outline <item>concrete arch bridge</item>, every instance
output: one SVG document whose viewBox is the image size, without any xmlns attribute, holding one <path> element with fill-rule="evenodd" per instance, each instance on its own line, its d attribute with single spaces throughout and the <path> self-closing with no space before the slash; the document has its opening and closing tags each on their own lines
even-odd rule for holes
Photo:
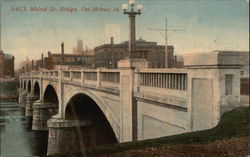
<svg viewBox="0 0 250 157">
<path fill-rule="evenodd" d="M 222 113 L 234 107 L 239 102 L 240 94 L 239 84 L 240 78 L 240 68 L 239 63 L 233 61 L 237 55 L 233 53 L 214 52 L 209 54 L 189 55 L 185 61 L 186 68 L 182 69 L 148 69 L 146 60 L 121 60 L 119 63 L 119 69 L 81 69 L 75 70 L 71 69 L 65 70 L 64 69 L 45 71 L 35 71 L 20 75 L 20 79 L 19 101 L 25 108 L 25 112 L 26 116 L 33 117 L 32 126 L 32 130 L 49 130 L 48 154 L 61 153 L 69 151 L 80 151 L 81 146 L 93 147 L 99 145 L 111 144 L 121 142 L 146 139 L 176 134 L 198 130 L 207 129 L 215 126 L 218 122 Z M 207 57 L 210 57 L 210 61 L 204 62 Z"/>
</svg>

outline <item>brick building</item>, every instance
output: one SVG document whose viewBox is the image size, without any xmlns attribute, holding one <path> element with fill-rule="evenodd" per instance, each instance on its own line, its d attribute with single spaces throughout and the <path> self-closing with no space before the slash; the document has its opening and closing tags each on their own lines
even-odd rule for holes
<svg viewBox="0 0 250 157">
<path fill-rule="evenodd" d="M 10 77 L 14 77 L 14 63 L 15 57 L 9 54 L 6 54 L 2 52 L 4 51 L 0 51 L 0 77 L 6 77 L 6 76 Z"/>
<path fill-rule="evenodd" d="M 83 67 L 90 68 L 94 67 L 94 58 L 93 51 L 89 50 L 85 50 L 87 51 L 81 54 L 65 54 L 64 51 L 64 44 L 62 44 L 62 46 L 61 53 L 51 53 L 49 50 L 47 58 L 46 56 L 45 58 L 42 53 L 41 58 L 41 59 L 36 61 L 34 67 L 35 70 L 42 69 L 47 69 L 49 70 L 54 69 L 58 66 L 62 65 L 73 66 L 79 66 Z"/>
<path fill-rule="evenodd" d="M 20 65 L 20 71 L 21 73 L 26 72 L 31 72 L 32 68 L 32 61 L 30 60 L 29 59 L 27 56 L 26 60 L 21 62 Z"/>
<path fill-rule="evenodd" d="M 117 67 L 117 62 L 120 60 L 125 59 L 128 55 L 128 48 L 129 42 L 127 41 L 123 42 L 119 44 L 115 44 L 113 43 L 113 39 L 111 37 L 111 41 L 110 44 L 104 44 L 100 46 L 94 48 L 95 67 L 118 68 Z M 147 42 L 141 38 L 137 40 L 136 41 L 136 58 L 144 59 L 148 60 L 149 68 L 164 68 L 165 62 L 164 57 L 165 59 L 165 45 L 157 45 L 157 42 Z M 172 46 L 168 46 L 168 53 L 171 54 L 169 58 L 169 62 L 174 63 L 174 47 Z"/>
</svg>

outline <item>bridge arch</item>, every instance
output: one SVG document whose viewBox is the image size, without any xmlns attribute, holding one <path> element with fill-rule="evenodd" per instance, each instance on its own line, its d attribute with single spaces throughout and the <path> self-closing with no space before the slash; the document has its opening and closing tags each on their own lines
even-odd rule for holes
<svg viewBox="0 0 250 157">
<path fill-rule="evenodd" d="M 45 81 L 47 82 L 43 81 L 45 82 L 41 83 L 40 87 L 43 87 L 43 90 L 41 94 L 42 94 L 42 95 L 44 99 L 45 93 L 45 92 L 48 86 L 54 87 L 53 88 L 53 89 L 55 92 L 58 99 L 58 89 L 56 84 L 52 82 L 49 82 Z"/>
<path fill-rule="evenodd" d="M 31 82 L 32 81 L 28 80 L 28 92 L 31 92 Z"/>
<path fill-rule="evenodd" d="M 26 90 L 26 80 L 24 80 L 24 90 Z"/>
<path fill-rule="evenodd" d="M 91 125 L 86 128 L 79 129 L 82 131 L 85 136 L 84 138 L 85 144 L 88 147 L 98 146 L 99 145 L 114 144 L 118 142 L 114 131 L 106 117 L 100 108 L 94 100 L 89 96 L 85 94 L 81 93 L 74 95 L 70 100 L 66 106 L 65 111 L 65 119 L 68 120 L 86 120 L 91 121 Z"/>
<path fill-rule="evenodd" d="M 38 82 L 36 81 L 34 84 L 34 88 L 33 86 L 34 92 L 34 96 L 38 97 L 39 99 L 40 95 L 40 87 Z"/>
<path fill-rule="evenodd" d="M 23 88 L 23 81 L 21 79 L 20 84 L 20 88 Z"/>
<path fill-rule="evenodd" d="M 73 90 L 69 92 L 68 91 L 64 101 L 66 102 L 64 106 L 63 113 L 64 114 L 63 117 L 67 118 L 67 114 L 66 116 L 68 105 L 71 103 L 72 99 L 75 99 L 75 96 L 80 96 L 78 95 L 84 96 L 88 99 L 95 103 L 95 104 L 100 110 L 103 114 L 107 121 L 111 127 L 115 135 L 117 140 L 119 141 L 120 137 L 119 123 L 119 119 L 118 116 L 120 115 L 116 115 L 104 102 L 100 100 L 100 98 L 91 92 L 89 90 L 76 88 L 76 89 Z"/>
<path fill-rule="evenodd" d="M 43 95 L 44 102 L 47 102 L 54 103 L 58 105 L 59 100 L 58 97 L 56 90 L 53 85 L 49 84 L 48 84 L 45 89 Z"/>
</svg>

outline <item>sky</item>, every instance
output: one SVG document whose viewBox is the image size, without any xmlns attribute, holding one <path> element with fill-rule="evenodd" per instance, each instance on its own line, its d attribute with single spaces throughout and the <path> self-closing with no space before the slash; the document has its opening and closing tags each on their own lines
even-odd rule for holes
<svg viewBox="0 0 250 157">
<path fill-rule="evenodd" d="M 84 47 L 93 48 L 102 44 L 109 43 L 110 36 L 114 36 L 114 42 L 119 43 L 128 40 L 129 30 L 128 25 L 129 23 L 127 15 L 123 15 L 121 7 L 123 3 L 128 3 L 128 0 L 31 0 L 0 0 L 1 6 L 1 42 L 3 53 L 9 53 L 15 56 L 15 67 L 17 68 L 22 60 L 26 60 L 27 57 L 34 60 L 39 59 L 42 52 L 46 57 L 48 51 L 55 53 L 60 53 L 60 44 L 64 41 L 66 53 L 72 53 L 73 47 L 76 47 L 76 41 L 80 39 L 83 41 Z M 135 4 L 142 4 L 144 7 L 142 14 L 136 17 L 136 34 L 137 40 L 140 36 L 147 41 L 154 41 L 161 45 L 165 44 L 164 32 L 155 31 L 148 28 L 165 29 L 165 19 L 167 16 L 169 29 L 185 29 L 185 31 L 168 31 L 168 45 L 173 45 L 175 48 L 175 53 L 182 55 L 189 53 L 200 52 L 204 52 L 214 50 L 230 50 L 249 51 L 249 2 L 246 0 L 150 0 L 135 0 Z M 94 7 L 103 8 L 109 8 L 111 11 L 88 11 L 87 7 L 91 9 Z M 60 7 L 77 8 L 77 12 L 72 12 L 60 11 Z M 47 11 L 31 11 L 31 7 L 36 7 L 47 8 Z M 16 11 L 20 7 L 25 7 L 26 11 Z"/>
</svg>

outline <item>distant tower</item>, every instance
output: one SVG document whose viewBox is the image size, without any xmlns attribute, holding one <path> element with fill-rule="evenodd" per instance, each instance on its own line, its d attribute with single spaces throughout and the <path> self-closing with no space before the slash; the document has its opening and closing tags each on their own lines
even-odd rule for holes
<svg viewBox="0 0 250 157">
<path fill-rule="evenodd" d="M 77 40 L 77 45 L 76 49 L 75 54 L 80 54 L 78 55 L 82 54 L 83 48 L 83 44 L 82 40 Z"/>
<path fill-rule="evenodd" d="M 62 43 L 61 46 L 61 63 L 63 66 L 64 62 L 64 43 Z"/>
</svg>

